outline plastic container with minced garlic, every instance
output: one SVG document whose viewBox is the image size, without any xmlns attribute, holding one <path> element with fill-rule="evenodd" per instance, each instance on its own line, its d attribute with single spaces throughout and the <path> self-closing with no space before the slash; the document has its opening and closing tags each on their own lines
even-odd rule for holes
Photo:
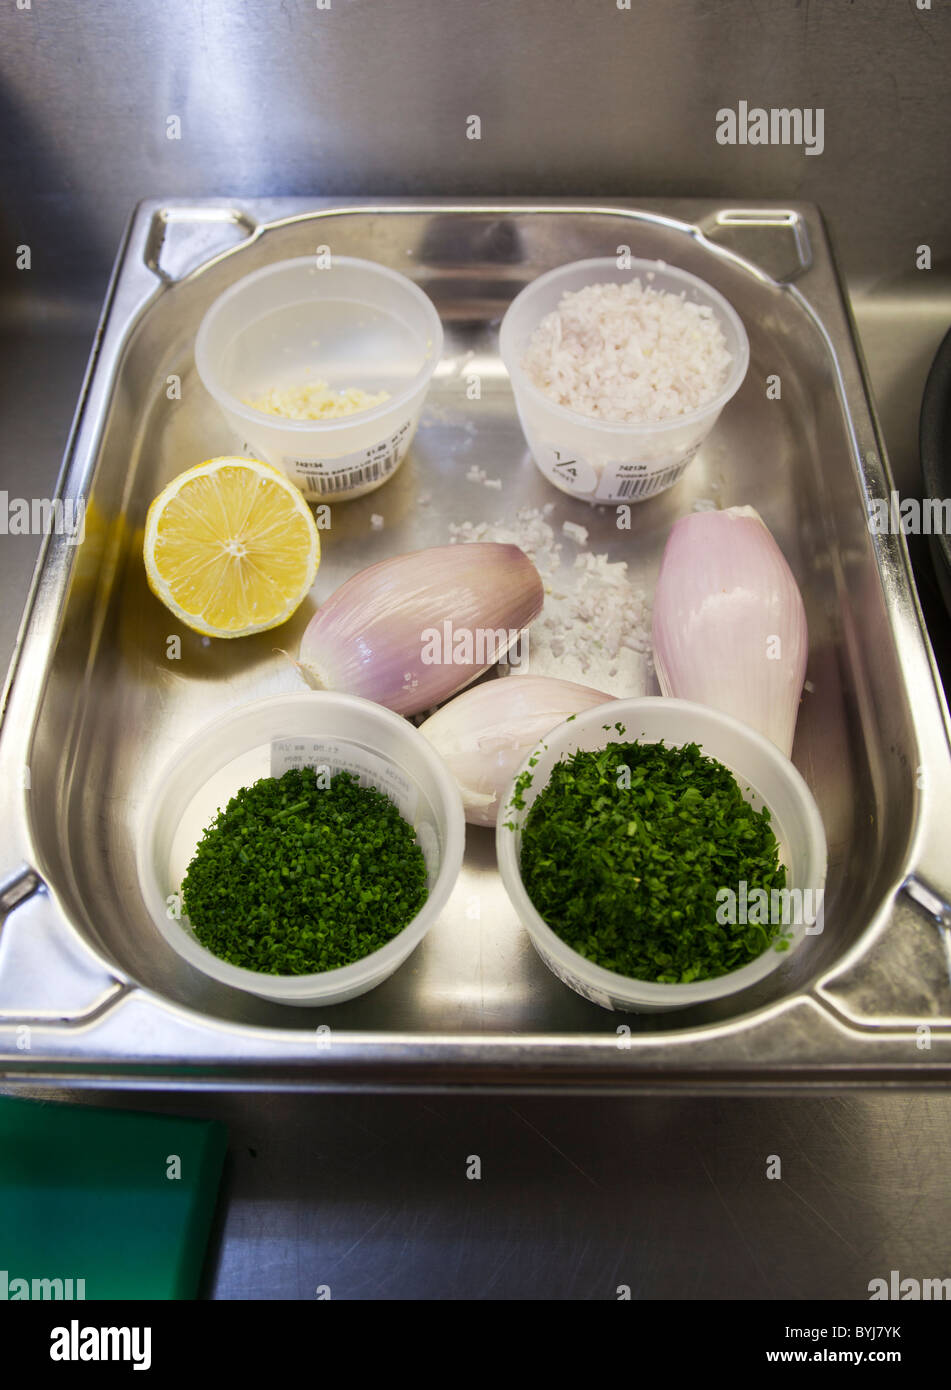
<svg viewBox="0 0 951 1390">
<path fill-rule="evenodd" d="M 417 427 L 427 389 L 442 352 L 443 333 L 439 316 L 428 296 L 407 277 L 374 262 L 350 257 L 331 257 L 327 263 L 315 256 L 279 262 L 243 278 L 217 299 L 202 321 L 195 343 L 196 367 L 203 383 L 250 452 L 283 469 L 311 501 L 338 501 L 367 494 L 384 484 L 402 464 Z"/>
</svg>

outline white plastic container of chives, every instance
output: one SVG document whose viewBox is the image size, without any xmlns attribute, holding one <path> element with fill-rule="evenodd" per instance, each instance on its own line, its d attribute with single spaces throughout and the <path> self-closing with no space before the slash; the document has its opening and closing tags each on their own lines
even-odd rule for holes
<svg viewBox="0 0 951 1390">
<path fill-rule="evenodd" d="M 810 933 L 822 930 L 827 848 L 823 822 L 811 792 L 797 769 L 771 741 L 733 717 L 700 704 L 664 697 L 644 697 L 597 706 L 554 728 L 529 755 L 510 786 L 498 817 L 496 839 L 499 868 L 506 890 L 539 955 L 552 972 L 579 995 L 607 1009 L 641 1013 L 666 1012 L 723 998 L 757 984 L 785 964 Z M 662 741 L 670 748 L 696 742 L 703 754 L 722 763 L 733 773 L 746 800 L 757 808 L 768 805 L 782 863 L 786 866 L 791 920 L 782 926 L 785 950 L 771 945 L 749 964 L 722 976 L 681 985 L 631 979 L 591 962 L 568 946 L 539 915 L 524 886 L 520 870 L 522 829 L 535 801 L 546 786 L 555 765 L 580 750 L 596 750 L 617 741 L 651 743 Z M 522 807 L 512 805 L 519 779 L 527 773 L 532 781 L 521 790 Z"/>
<path fill-rule="evenodd" d="M 743 383 L 749 363 L 749 341 L 740 317 L 724 297 L 699 277 L 659 261 L 632 259 L 622 269 L 615 258 L 597 258 L 566 264 L 536 278 L 515 297 L 503 319 L 500 331 L 500 353 L 512 383 L 518 415 L 530 450 L 541 472 L 560 490 L 594 504 L 643 501 L 673 486 L 679 480 L 727 404 Z M 528 376 L 523 364 L 533 333 L 544 318 L 558 308 L 563 296 L 600 284 L 628 284 L 637 277 L 649 289 L 679 296 L 712 314 L 719 323 L 731 361 L 721 385 L 703 406 L 668 418 L 631 423 L 614 423 L 570 409 L 550 397 Z"/>
<path fill-rule="evenodd" d="M 218 298 L 205 315 L 196 337 L 195 360 L 200 379 L 250 453 L 284 470 L 311 501 L 349 499 L 369 493 L 391 478 L 404 459 L 415 434 L 428 387 L 442 353 L 443 332 L 439 315 L 429 297 L 404 275 L 369 260 L 340 256 L 323 263 L 317 256 L 281 261 L 244 277 Z M 253 404 L 272 392 L 297 391 L 324 381 L 334 394 L 356 388 L 371 394 L 388 393 L 381 403 L 334 419 L 294 419 L 257 409 Z"/>
<path fill-rule="evenodd" d="M 444 907 L 459 874 L 464 850 L 465 826 L 461 794 L 439 755 L 408 721 L 371 701 L 329 692 L 302 692 L 265 698 L 237 709 L 210 724 L 186 742 L 152 788 L 137 840 L 137 869 L 142 896 L 157 930 L 185 962 L 221 983 L 266 999 L 297 1006 L 332 1005 L 361 995 L 392 975 L 422 940 Z M 354 773 L 362 784 L 385 792 L 414 830 L 427 867 L 428 897 L 419 913 L 390 942 L 355 963 L 317 974 L 293 976 L 268 975 L 229 964 L 202 946 L 181 909 L 181 884 L 204 830 L 240 788 L 300 765 Z"/>
</svg>

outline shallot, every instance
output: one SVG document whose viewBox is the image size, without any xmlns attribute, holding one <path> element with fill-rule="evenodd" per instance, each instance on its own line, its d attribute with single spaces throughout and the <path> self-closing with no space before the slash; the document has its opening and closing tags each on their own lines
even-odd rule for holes
<svg viewBox="0 0 951 1390">
<path fill-rule="evenodd" d="M 311 686 L 362 696 L 404 715 L 419 713 L 449 698 L 514 649 L 520 650 L 524 631 L 542 610 L 544 586 L 533 564 L 518 546 L 492 543 L 435 547 L 386 559 L 352 576 L 322 604 L 304 632 L 299 651 L 299 668 Z"/>
<path fill-rule="evenodd" d="M 614 699 L 610 695 L 579 684 L 548 677 L 521 675 L 486 681 L 457 696 L 420 726 L 420 731 L 444 758 L 461 790 L 468 823 L 489 826 L 495 825 L 498 809 L 519 766 L 542 738 L 567 717 Z"/>
<path fill-rule="evenodd" d="M 662 694 L 693 700 L 729 713 L 765 735 L 790 757 L 808 655 L 808 634 L 804 605 L 795 578 L 779 546 L 755 509 L 746 506 L 688 514 L 675 523 L 667 540 L 655 593 L 653 611 L 654 660 Z"/>
</svg>

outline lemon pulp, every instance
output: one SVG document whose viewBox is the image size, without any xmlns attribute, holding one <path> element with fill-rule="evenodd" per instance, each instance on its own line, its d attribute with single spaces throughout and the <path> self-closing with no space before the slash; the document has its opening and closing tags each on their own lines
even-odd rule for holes
<svg viewBox="0 0 951 1390">
<path fill-rule="evenodd" d="M 151 504 L 146 524 L 144 558 L 150 587 L 174 614 L 193 629 L 207 635 L 234 637 L 268 629 L 289 619 L 312 585 L 319 565 L 320 545 L 315 520 L 298 489 L 279 470 L 257 460 L 218 458 L 194 467 L 173 480 Z"/>
</svg>

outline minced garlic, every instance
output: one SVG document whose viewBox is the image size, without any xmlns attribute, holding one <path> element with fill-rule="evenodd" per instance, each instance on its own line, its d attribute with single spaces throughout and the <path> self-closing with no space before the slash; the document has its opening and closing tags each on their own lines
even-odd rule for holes
<svg viewBox="0 0 951 1390">
<path fill-rule="evenodd" d="M 389 398 L 389 392 L 370 393 L 356 387 L 333 392 L 326 381 L 318 380 L 313 382 L 283 389 L 273 388 L 260 398 L 244 402 L 258 411 L 298 420 L 322 420 L 339 418 L 380 405 Z"/>
</svg>

